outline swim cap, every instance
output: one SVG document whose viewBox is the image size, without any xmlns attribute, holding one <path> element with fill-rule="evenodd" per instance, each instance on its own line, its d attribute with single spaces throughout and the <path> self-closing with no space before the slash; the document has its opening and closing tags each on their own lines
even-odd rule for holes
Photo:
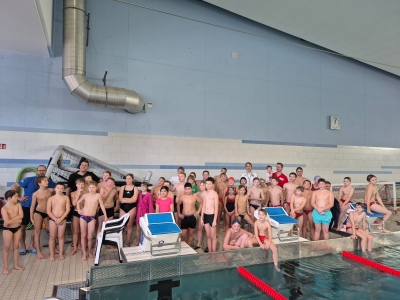
<svg viewBox="0 0 400 300">
<path fill-rule="evenodd" d="M 234 181 L 236 180 L 232 177 L 229 177 L 228 181 L 232 181 L 230 180 Z"/>
<path fill-rule="evenodd" d="M 314 180 L 321 178 L 321 176 L 317 175 L 314 177 Z"/>
<path fill-rule="evenodd" d="M 232 225 L 236 223 L 239 223 L 237 224 L 241 225 L 241 223 L 238 219 L 234 219 L 232 222 Z"/>
</svg>

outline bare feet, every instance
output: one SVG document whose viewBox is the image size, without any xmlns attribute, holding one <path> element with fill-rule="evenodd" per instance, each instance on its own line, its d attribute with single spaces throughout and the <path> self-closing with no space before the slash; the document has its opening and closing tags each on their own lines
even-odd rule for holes
<svg viewBox="0 0 400 300">
<path fill-rule="evenodd" d="M 15 268 L 13 269 L 17 270 L 21 270 L 21 271 L 25 269 L 17 265 L 13 267 Z"/>
<path fill-rule="evenodd" d="M 9 270 L 7 269 L 5 269 L 2 274 L 4 275 L 8 275 L 9 274 Z"/>
<path fill-rule="evenodd" d="M 63 254 L 60 254 L 59 260 L 64 260 L 65 258 Z"/>
<path fill-rule="evenodd" d="M 82 255 L 82 261 L 86 261 L 87 259 L 86 254 L 84 255 Z"/>
<path fill-rule="evenodd" d="M 55 249 L 55 254 L 59 254 L 60 253 L 58 249 L 56 247 Z"/>
<path fill-rule="evenodd" d="M 77 249 L 74 249 L 70 254 L 70 256 L 72 256 L 77 253 Z"/>
<path fill-rule="evenodd" d="M 37 258 L 40 259 L 45 259 L 45 256 L 41 253 L 37 253 Z"/>
<path fill-rule="evenodd" d="M 94 256 L 90 251 L 89 254 L 89 258 L 94 258 Z"/>
<path fill-rule="evenodd" d="M 54 257 L 49 257 L 49 261 L 53 262 L 54 261 Z"/>
<path fill-rule="evenodd" d="M 79 250 L 83 249 L 82 248 L 81 245 L 78 245 L 77 248 Z"/>
</svg>

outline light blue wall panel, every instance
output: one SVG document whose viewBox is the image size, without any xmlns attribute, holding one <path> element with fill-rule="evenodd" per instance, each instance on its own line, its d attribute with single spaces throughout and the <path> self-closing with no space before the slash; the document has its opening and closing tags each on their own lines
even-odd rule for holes
<svg viewBox="0 0 400 300">
<path fill-rule="evenodd" d="M 205 129 L 205 136 L 219 138 L 223 136 L 227 138 L 238 139 L 244 139 L 245 136 L 249 139 L 263 140 L 266 138 L 267 92 L 267 85 L 266 81 L 248 78 L 218 74 L 209 73 L 206 78 L 205 109 L 204 115 Z"/>
<path fill-rule="evenodd" d="M 400 103 L 399 99 L 382 96 L 373 96 L 365 95 L 365 121 L 366 143 L 368 145 L 382 147 L 400 147 L 400 126 L 399 117 Z"/>
<path fill-rule="evenodd" d="M 200 70 L 204 70 L 205 52 L 205 25 L 203 24 L 151 11 L 130 7 L 129 26 L 129 58 L 134 59 L 155 62 L 170 65 Z M 129 7 L 124 8 L 129 10 Z"/>
<path fill-rule="evenodd" d="M 88 51 L 92 53 L 97 53 L 124 57 L 128 57 L 129 29 L 129 8 L 125 5 L 120 5 L 114 1 L 104 0 L 98 0 L 94 1 L 88 1 L 88 9 L 91 13 L 90 18 L 90 23 L 89 44 Z"/>
<path fill-rule="evenodd" d="M 101 84 L 105 69 L 109 71 L 107 78 L 108 85 L 133 89 L 143 97 L 144 101 L 153 103 L 153 108 L 142 114 L 131 115 L 122 110 L 87 105 L 70 95 L 61 78 L 62 56 L 62 1 L 56 1 L 54 49 L 55 58 L 44 58 L 0 52 L 0 126 L 39 128 L 109 132 L 123 132 L 162 135 L 212 137 L 275 142 L 321 144 L 331 145 L 340 144 L 352 145 L 400 147 L 398 112 L 400 100 L 400 81 L 398 77 L 356 61 L 285 44 L 277 40 L 320 48 L 297 38 L 243 18 L 201 1 L 191 0 L 127 0 L 139 5 L 210 23 L 206 24 L 109 0 L 88 0 L 88 8 L 91 12 L 90 39 L 87 56 L 87 75 L 95 84 Z M 342 116 L 342 131 L 332 131 L 328 129 L 328 115 Z M 237 60 L 231 57 L 232 50 L 238 53 Z M 213 26 L 210 24 L 231 28 L 235 30 Z"/>
<path fill-rule="evenodd" d="M 321 129 L 320 125 L 321 121 L 320 92 L 317 88 L 286 84 L 273 82 L 269 82 L 268 99 L 267 130 L 268 136 L 268 140 L 275 141 L 283 141 L 305 143 L 320 141 L 321 135 Z"/>
<path fill-rule="evenodd" d="M 400 77 L 384 72 L 382 72 L 372 67 L 366 66 L 365 69 L 365 91 L 366 95 L 375 96 L 380 96 L 391 97 L 397 99 L 397 101 L 400 101 Z"/>
<path fill-rule="evenodd" d="M 204 122 L 204 93 L 203 89 L 204 81 L 204 73 L 200 71 L 153 63 L 139 61 L 131 59 L 129 62 L 129 77 L 128 86 L 134 89 L 138 88 L 145 102 L 153 102 L 153 108 L 147 110 L 145 114 L 128 115 L 127 120 L 128 127 L 127 132 L 133 132 L 164 135 L 185 136 L 203 136 Z"/>
<path fill-rule="evenodd" d="M 269 51 L 268 55 L 269 59 L 269 75 L 268 80 L 272 82 L 279 82 L 314 87 L 320 87 L 320 53 L 315 51 L 291 45 L 275 42 L 277 41 L 270 41 L 269 46 Z"/>
<path fill-rule="evenodd" d="M 24 127 L 25 123 L 26 99 L 25 86 L 20 84 L 19 82 L 4 82 L 0 81 L 0 124 L 6 126 L 11 126 Z M 0 68 L 0 73 L 5 70 Z"/>
<path fill-rule="evenodd" d="M 365 122 L 365 114 L 364 95 L 321 89 L 321 122 L 320 126 L 321 130 L 321 142 L 331 144 L 361 145 L 365 145 L 366 141 Z M 329 130 L 329 116 L 341 116 L 341 130 Z"/>
<path fill-rule="evenodd" d="M 206 68 L 207 72 L 212 72 L 266 80 L 268 77 L 268 40 L 261 38 L 249 35 L 210 26 L 207 26 L 206 45 Z M 232 52 L 238 53 L 238 59 L 232 58 Z"/>
<path fill-rule="evenodd" d="M 364 67 L 360 65 L 360 63 L 353 60 L 323 53 L 321 53 L 321 88 L 326 90 L 339 91 L 349 93 L 359 94 L 364 95 Z"/>
</svg>

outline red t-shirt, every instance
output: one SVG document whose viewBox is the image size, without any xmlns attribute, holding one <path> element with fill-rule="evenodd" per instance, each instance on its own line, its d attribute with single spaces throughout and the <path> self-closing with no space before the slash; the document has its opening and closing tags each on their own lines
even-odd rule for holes
<svg viewBox="0 0 400 300">
<path fill-rule="evenodd" d="M 278 184 L 282 189 L 283 187 L 283 185 L 288 182 L 288 179 L 282 172 L 280 176 L 277 175 L 276 172 L 272 174 L 272 177 L 278 178 L 279 182 L 278 180 Z M 271 181 L 271 178 L 270 179 Z"/>
</svg>

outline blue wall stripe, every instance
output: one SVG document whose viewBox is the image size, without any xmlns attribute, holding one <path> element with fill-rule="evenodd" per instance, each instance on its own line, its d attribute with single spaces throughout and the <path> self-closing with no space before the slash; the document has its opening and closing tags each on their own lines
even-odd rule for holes
<svg viewBox="0 0 400 300">
<path fill-rule="evenodd" d="M 302 146 L 317 147 L 332 148 L 336 148 L 339 146 L 335 145 L 325 144 L 303 143 L 283 142 L 264 141 L 248 140 L 242 140 L 242 143 L 249 144 L 259 144 L 274 145 L 278 145 L 297 146 Z"/>
<path fill-rule="evenodd" d="M 382 169 L 400 169 L 400 166 L 381 166 Z"/>
<path fill-rule="evenodd" d="M 149 165 L 145 164 L 141 165 L 135 164 L 117 164 L 112 166 L 122 169 L 154 169 L 175 170 L 181 166 L 187 169 L 203 170 L 207 169 L 212 170 L 218 170 L 225 166 L 229 170 L 241 170 L 245 171 L 244 163 L 235 163 L 207 162 L 203 165 Z M 29 166 L 35 167 L 40 164 L 48 165 L 49 160 L 39 159 L 0 159 L 0 168 L 21 168 Z M 253 163 L 253 170 L 256 171 L 265 170 L 266 166 L 269 165 L 275 166 L 275 164 Z M 305 168 L 307 164 L 284 164 L 284 167 L 301 167 Z M 67 160 L 64 160 L 64 164 L 69 165 L 71 161 Z"/>
<path fill-rule="evenodd" d="M 392 174 L 392 171 L 346 171 L 336 170 L 338 171 L 333 171 L 333 174 Z"/>
<path fill-rule="evenodd" d="M 245 162 L 243 163 L 233 163 L 213 162 L 207 162 L 206 161 L 205 166 L 219 166 L 220 168 L 224 167 L 229 168 L 231 169 L 236 167 L 245 170 Z M 252 163 L 253 169 L 257 168 L 258 170 L 260 169 L 265 170 L 266 166 L 269 165 L 275 167 L 276 163 L 277 162 L 273 163 Z M 284 168 L 287 167 L 300 167 L 305 168 L 307 164 L 284 164 Z"/>
<path fill-rule="evenodd" d="M 0 130 L 7 131 L 29 132 L 52 133 L 68 134 L 85 135 L 106 136 L 108 136 L 108 132 L 96 131 L 71 130 L 63 129 L 43 128 L 20 127 L 2 126 L 0 126 Z"/>
<path fill-rule="evenodd" d="M 124 164 L 122 165 L 113 165 L 114 167 L 122 169 L 160 169 L 160 165 L 127 165 L 129 164 L 125 165 Z"/>
</svg>

